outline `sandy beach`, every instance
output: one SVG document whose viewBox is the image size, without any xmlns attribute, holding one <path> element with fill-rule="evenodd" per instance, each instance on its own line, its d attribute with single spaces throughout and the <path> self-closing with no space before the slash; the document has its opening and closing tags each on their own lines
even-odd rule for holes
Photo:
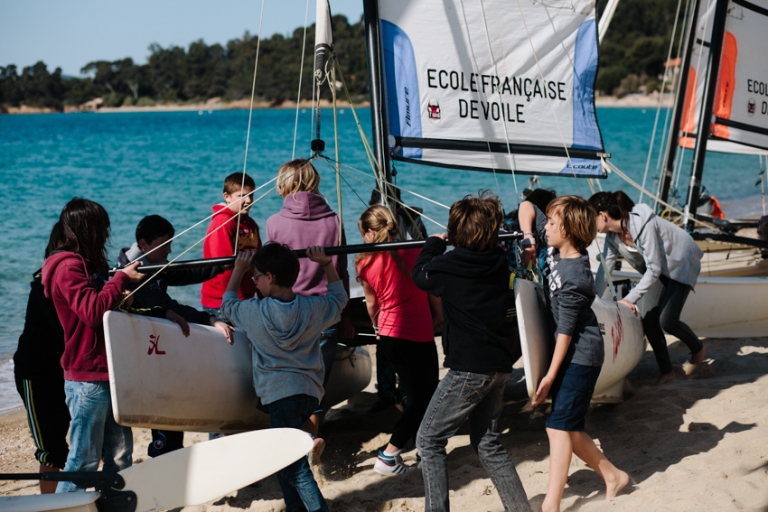
<svg viewBox="0 0 768 512">
<path fill-rule="evenodd" d="M 562 511 L 768 511 L 768 337 L 764 338 L 705 340 L 716 373 L 709 379 L 679 379 L 656 388 L 657 367 L 650 348 L 629 378 L 627 398 L 623 404 L 594 407 L 587 417 L 587 430 L 613 462 L 629 473 L 635 483 L 612 501 L 605 501 L 601 478 L 574 457 L 562 506 Z M 423 511 L 423 480 L 418 469 L 399 477 L 384 477 L 372 471 L 376 450 L 386 443 L 399 412 L 393 408 L 373 414 L 363 414 L 376 399 L 373 383 L 362 394 L 330 412 L 322 432 L 328 445 L 315 476 L 334 511 Z M 507 389 L 507 404 L 500 422 L 503 442 L 516 465 L 534 511 L 539 508 L 546 490 L 548 470 L 548 445 L 543 427 L 548 405 L 532 411 L 527 404 L 522 370 L 518 361 Z M 500 511 L 504 509 L 492 484 L 470 446 L 466 430 L 450 441 L 448 458 L 452 509 L 466 511 Z M 0 416 L 0 473 L 35 471 L 34 448 L 22 413 Z M 183 509 L 187 511 L 278 511 L 285 510 L 275 476 L 207 504 Z M 37 493 L 37 482 L 0 481 L 0 496 Z M 148 430 L 134 429 L 136 464 L 145 459 L 150 436 Z M 670 340 L 670 353 L 678 370 L 688 355 L 683 344 Z M 186 444 L 205 441 L 207 435 L 187 433 Z M 407 464 L 415 464 L 415 449 L 409 445 L 404 457 Z M 259 454 L 247 454 L 257 463 Z"/>
</svg>

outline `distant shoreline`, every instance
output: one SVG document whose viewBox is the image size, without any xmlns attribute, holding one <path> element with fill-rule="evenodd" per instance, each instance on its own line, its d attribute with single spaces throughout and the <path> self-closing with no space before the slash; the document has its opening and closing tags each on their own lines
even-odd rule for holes
<svg viewBox="0 0 768 512">
<path fill-rule="evenodd" d="M 49 108 L 23 106 L 19 107 L 7 107 L 7 114 L 76 113 L 124 113 L 147 112 L 174 112 L 197 111 L 230 110 L 239 110 L 250 109 L 250 100 L 246 99 L 227 102 L 218 98 L 214 98 L 205 102 L 185 104 L 162 104 L 146 106 L 101 107 L 100 98 L 78 106 L 66 106 L 63 113 Z M 597 96 L 594 104 L 598 107 L 635 108 L 656 108 L 659 104 L 659 94 L 653 94 L 647 95 L 635 94 L 620 98 L 613 96 Z M 253 109 L 296 109 L 296 101 L 286 101 L 277 106 L 267 101 L 258 101 L 253 104 Z M 673 103 L 673 96 L 669 94 L 664 94 L 661 100 L 661 107 L 670 107 Z M 299 108 L 312 109 L 312 102 L 308 100 L 302 100 L 299 104 Z M 342 108 L 349 108 L 351 104 L 347 101 L 337 101 L 337 107 Z M 320 100 L 320 108 L 330 108 L 332 103 L 326 100 Z M 370 106 L 369 101 L 354 104 L 351 106 L 364 108 Z"/>
<path fill-rule="evenodd" d="M 250 100 L 246 99 L 228 102 L 222 101 L 218 98 L 214 98 L 205 102 L 184 104 L 161 104 L 146 106 L 101 107 L 100 97 L 80 106 L 65 106 L 64 111 L 60 112 L 50 108 L 22 106 L 18 107 L 7 107 L 6 114 L 13 115 L 36 114 L 107 113 L 165 112 L 207 111 L 222 110 L 246 110 L 250 108 Z M 271 109 L 296 109 L 296 101 L 286 101 L 277 106 L 267 101 L 254 101 L 253 108 L 258 110 Z M 298 108 L 309 109 L 313 107 L 313 103 L 308 100 L 301 100 Z M 320 108 L 332 108 L 332 102 L 325 100 L 319 100 Z M 347 101 L 340 100 L 336 102 L 338 108 L 349 108 L 351 104 Z M 368 107 L 370 103 L 366 101 L 353 104 L 354 107 Z"/>
</svg>

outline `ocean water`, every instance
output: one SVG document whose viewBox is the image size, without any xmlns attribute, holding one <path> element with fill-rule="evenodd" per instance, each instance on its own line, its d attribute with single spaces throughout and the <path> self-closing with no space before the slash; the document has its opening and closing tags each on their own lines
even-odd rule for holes
<svg viewBox="0 0 768 512">
<path fill-rule="evenodd" d="M 100 202 L 111 215 L 110 255 L 113 263 L 120 248 L 132 244 L 136 224 L 144 215 L 159 214 L 172 221 L 178 233 L 210 215 L 212 205 L 221 201 L 221 185 L 226 174 L 243 170 L 248 119 L 248 111 L 0 116 L 0 210 L 4 212 L 0 228 L 0 295 L 0 410 L 21 405 L 13 384 L 11 358 L 23 326 L 30 276 L 41 266 L 47 237 L 64 204 L 75 195 Z M 481 189 L 492 189 L 499 195 L 507 211 L 515 208 L 529 177 L 463 171 L 397 163 L 397 184 L 445 205 Z M 636 181 L 642 181 L 656 110 L 606 108 L 597 110 L 607 152 L 612 154 L 611 161 Z M 343 214 L 349 243 L 361 243 L 355 224 L 367 204 L 374 181 L 351 109 L 344 109 L 339 116 L 339 137 L 343 166 L 342 197 Z M 295 110 L 263 110 L 254 112 L 246 168 L 259 187 L 274 177 L 279 166 L 292 158 Z M 714 155 L 708 158 L 704 185 L 726 205 L 726 213 L 739 216 L 760 213 L 759 189 L 754 186 L 760 169 L 757 157 Z M 202 258 L 202 240 L 207 226 L 207 221 L 173 242 L 173 256 L 190 249 L 181 259 Z M 251 214 L 260 226 L 281 207 L 282 202 L 270 184 L 255 195 L 267 194 L 253 208 Z M 558 193 L 591 194 L 587 181 L 567 178 L 541 178 L 541 186 L 556 188 Z M 296 156 L 309 156 L 313 131 L 311 112 L 300 112 Z M 424 208 L 425 215 L 444 225 L 449 210 L 403 192 L 405 203 Z M 321 191 L 338 212 L 335 177 L 331 166 L 321 163 Z M 191 305 L 199 305 L 199 285 L 171 290 L 174 298 Z M 326 155 L 335 155 L 331 112 L 323 112 L 323 136 L 327 143 Z M 637 199 L 638 193 L 613 174 L 601 183 L 606 191 L 621 188 Z M 370 110 L 357 110 L 364 133 L 370 138 Z M 425 219 L 429 232 L 440 232 L 444 229 Z"/>
</svg>

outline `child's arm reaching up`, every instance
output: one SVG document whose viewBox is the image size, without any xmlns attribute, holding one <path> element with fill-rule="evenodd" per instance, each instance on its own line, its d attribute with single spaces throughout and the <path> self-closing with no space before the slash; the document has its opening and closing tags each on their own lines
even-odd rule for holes
<svg viewBox="0 0 768 512">
<path fill-rule="evenodd" d="M 331 258 L 326 255 L 323 247 L 317 246 L 309 247 L 306 251 L 308 259 L 321 265 L 325 272 L 328 283 L 341 280 Z"/>
<path fill-rule="evenodd" d="M 243 276 L 250 268 L 250 264 L 254 253 L 251 251 L 241 251 L 237 256 L 235 260 L 234 268 L 232 272 L 225 292 L 237 292 Z"/>
<path fill-rule="evenodd" d="M 317 304 L 324 304 L 322 315 L 324 328 L 330 327 L 340 321 L 342 310 L 348 302 L 348 296 L 341 283 L 340 278 L 331 258 L 326 255 L 324 249 L 319 246 L 308 247 L 306 252 L 308 259 L 321 265 L 325 272 L 328 283 L 328 292 L 326 296 L 318 299 L 322 299 Z"/>
</svg>

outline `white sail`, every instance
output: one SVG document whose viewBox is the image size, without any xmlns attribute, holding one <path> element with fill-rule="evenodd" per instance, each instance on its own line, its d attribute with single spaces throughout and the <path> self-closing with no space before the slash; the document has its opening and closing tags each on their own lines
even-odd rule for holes
<svg viewBox="0 0 768 512">
<path fill-rule="evenodd" d="M 491 171 L 604 177 L 600 157 L 604 149 L 594 107 L 594 87 L 598 56 L 594 2 L 587 0 L 532 2 L 513 2 L 498 0 L 388 0 L 379 3 L 387 99 L 387 116 L 391 147 L 396 159 L 441 166 Z"/>
<path fill-rule="evenodd" d="M 714 118 L 707 147 L 711 151 L 747 154 L 764 154 L 768 146 L 768 45 L 768 0 L 732 0 L 729 4 L 713 114 Z M 691 149 L 695 147 L 699 118 L 702 112 L 710 57 L 710 45 L 716 0 L 702 0 L 695 29 L 696 34 L 688 76 L 688 83 L 681 127 L 682 135 L 679 142 L 681 146 Z"/>
</svg>

